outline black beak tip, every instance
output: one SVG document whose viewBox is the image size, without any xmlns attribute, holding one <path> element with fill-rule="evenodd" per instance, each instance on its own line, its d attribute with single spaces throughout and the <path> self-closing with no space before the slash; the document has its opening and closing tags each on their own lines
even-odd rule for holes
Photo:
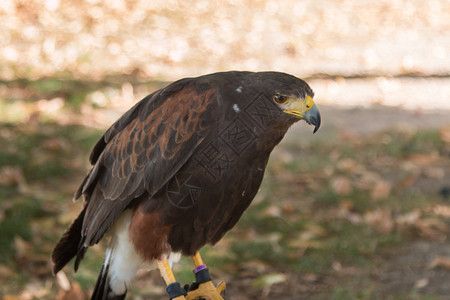
<svg viewBox="0 0 450 300">
<path fill-rule="evenodd" d="M 313 124 L 315 125 L 314 129 L 313 134 L 317 132 L 320 127 L 321 123 L 321 119 L 320 114 L 316 114 L 318 115 L 313 119 L 312 125 Z"/>
<path fill-rule="evenodd" d="M 315 125 L 315 127 L 313 133 L 313 134 L 316 133 L 320 126 L 319 125 Z"/>
</svg>

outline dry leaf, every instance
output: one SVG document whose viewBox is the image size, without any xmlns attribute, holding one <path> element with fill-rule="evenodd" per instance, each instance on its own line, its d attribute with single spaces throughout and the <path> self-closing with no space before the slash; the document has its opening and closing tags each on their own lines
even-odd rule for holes
<svg viewBox="0 0 450 300">
<path fill-rule="evenodd" d="M 352 189 L 351 183 L 350 180 L 344 177 L 336 177 L 338 178 L 334 178 L 331 182 L 331 187 L 336 194 L 339 195 L 347 195 L 351 193 Z"/>
<path fill-rule="evenodd" d="M 440 256 L 438 257 L 436 257 L 428 266 L 428 268 L 432 269 L 437 268 L 443 268 L 449 270 L 450 270 L 450 257 Z"/>
<path fill-rule="evenodd" d="M 417 174 L 412 174 L 414 175 L 410 175 L 403 179 L 398 182 L 398 187 L 402 188 L 406 188 L 409 187 L 415 183 L 419 177 L 419 175 Z"/>
<path fill-rule="evenodd" d="M 299 237 L 300 240 L 311 240 L 318 237 L 322 237 L 327 235 L 327 232 L 325 228 L 317 224 L 315 224 L 311 222 L 306 224 L 304 229 L 300 232 Z"/>
<path fill-rule="evenodd" d="M 66 139 L 58 137 L 53 138 L 49 139 L 48 139 L 44 142 L 42 146 L 47 150 L 67 151 L 70 150 L 70 144 Z"/>
<path fill-rule="evenodd" d="M 354 173 L 361 169 L 362 168 L 358 163 L 351 159 L 347 158 L 340 160 L 337 164 L 337 169 L 348 173 Z"/>
<path fill-rule="evenodd" d="M 392 186 L 389 182 L 383 181 L 378 181 L 374 187 L 371 193 L 371 198 L 374 200 L 380 200 L 385 198 L 389 196 L 392 188 Z"/>
<path fill-rule="evenodd" d="M 349 200 L 344 200 L 339 203 L 339 207 L 341 212 L 348 212 L 353 210 L 354 206 L 354 205 L 353 201 Z"/>
<path fill-rule="evenodd" d="M 14 237 L 14 247 L 16 251 L 16 258 L 18 266 L 21 271 L 26 272 L 32 275 L 37 277 L 51 275 L 51 268 L 50 261 L 47 255 L 43 255 L 37 254 L 33 245 L 19 237 Z"/>
<path fill-rule="evenodd" d="M 56 274 L 56 278 L 58 285 L 61 289 L 65 291 L 69 291 L 71 289 L 71 285 L 69 280 L 64 272 L 61 270 Z"/>
<path fill-rule="evenodd" d="M 439 205 L 435 205 L 432 209 L 432 212 L 437 215 L 443 216 L 449 218 L 450 218 L 450 206 L 448 205 L 443 205 L 437 204 Z"/>
<path fill-rule="evenodd" d="M 319 279 L 320 278 L 318 274 L 311 273 L 307 273 L 302 275 L 302 280 L 312 283 L 313 282 L 317 282 Z"/>
<path fill-rule="evenodd" d="M 273 274 L 268 274 L 260 277 L 256 279 L 253 283 L 253 286 L 258 287 L 269 287 L 275 284 L 279 283 L 284 282 L 287 280 L 287 276 L 285 274 L 279 273 L 271 273 Z"/>
<path fill-rule="evenodd" d="M 280 217 L 281 215 L 281 208 L 277 205 L 272 205 L 268 207 L 263 211 L 262 210 L 261 216 L 264 217 Z"/>
<path fill-rule="evenodd" d="M 2 299 L 3 300 L 22 300 L 22 298 L 18 296 L 10 295 L 4 295 Z"/>
<path fill-rule="evenodd" d="M 355 180 L 354 184 L 357 189 L 366 190 L 371 191 L 374 185 L 383 180 L 381 176 L 377 173 L 372 171 L 365 170 L 361 170 L 357 172 L 357 180 Z"/>
<path fill-rule="evenodd" d="M 0 169 L 0 186 L 2 185 L 7 186 L 18 185 L 20 191 L 22 192 L 26 192 L 27 190 L 27 184 L 21 168 L 14 166 L 5 166 Z"/>
<path fill-rule="evenodd" d="M 427 278 L 423 278 L 418 280 L 417 280 L 415 284 L 415 288 L 420 288 L 418 289 L 426 287 L 429 283 L 429 279 Z"/>
<path fill-rule="evenodd" d="M 434 179 L 440 179 L 444 178 L 446 173 L 444 168 L 434 167 L 429 167 L 424 170 L 424 174 L 428 177 Z"/>
<path fill-rule="evenodd" d="M 406 225 L 410 226 L 415 224 L 419 220 L 422 215 L 421 211 L 417 209 L 399 216 L 396 219 L 396 223 L 400 225 Z"/>
<path fill-rule="evenodd" d="M 361 223 L 362 218 L 359 214 L 355 213 L 348 213 L 347 215 L 346 213 L 345 219 L 346 219 L 352 224 L 357 224 Z"/>
<path fill-rule="evenodd" d="M 14 239 L 14 248 L 16 251 L 16 257 L 17 259 L 21 259 L 28 256 L 32 253 L 33 249 L 33 247 L 31 244 L 20 237 L 16 236 Z"/>
<path fill-rule="evenodd" d="M 450 126 L 444 126 L 440 128 L 440 136 L 441 140 L 447 143 L 450 143 Z"/>
<path fill-rule="evenodd" d="M 259 274 L 267 272 L 267 270 L 271 267 L 264 262 L 260 260 L 252 259 L 254 260 L 246 261 L 242 264 L 242 268 L 243 268 L 247 270 L 251 270 Z"/>
<path fill-rule="evenodd" d="M 390 211 L 382 209 L 378 209 L 376 210 L 367 212 L 364 216 L 364 220 L 370 225 L 378 231 L 384 233 L 389 233 L 393 231 L 395 226 L 395 223 L 392 217 L 392 215 Z"/>
<path fill-rule="evenodd" d="M 88 298 L 86 296 L 81 289 L 80 285 L 76 282 L 74 282 L 71 287 L 69 291 L 67 291 L 61 290 L 58 295 L 57 298 L 57 300 L 84 300 Z"/>
<path fill-rule="evenodd" d="M 7 277 L 11 277 L 15 275 L 15 274 L 14 270 L 9 267 L 4 265 L 0 265 L 0 278 L 2 277 L 6 278 Z"/>
<path fill-rule="evenodd" d="M 325 242 L 310 240 L 293 240 L 289 242 L 289 245 L 290 247 L 307 249 L 309 248 L 316 249 L 322 249 L 326 247 L 326 243 Z"/>
<path fill-rule="evenodd" d="M 281 205 L 281 208 L 284 214 L 292 214 L 296 212 L 296 206 L 292 203 L 286 203 Z"/>
<path fill-rule="evenodd" d="M 448 230 L 448 226 L 447 223 L 439 219 L 435 218 L 424 218 L 426 219 L 421 219 L 414 223 L 415 227 L 419 230 L 421 234 L 429 238 L 444 239 L 447 237 Z"/>
<path fill-rule="evenodd" d="M 437 153 L 431 152 L 433 153 L 422 154 L 424 153 L 418 153 L 409 155 L 407 161 L 419 167 L 427 167 L 439 160 L 439 154 Z"/>
</svg>

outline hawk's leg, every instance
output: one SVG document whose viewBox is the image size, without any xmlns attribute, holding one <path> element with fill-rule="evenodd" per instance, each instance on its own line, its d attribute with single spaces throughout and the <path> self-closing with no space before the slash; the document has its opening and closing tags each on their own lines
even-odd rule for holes
<svg viewBox="0 0 450 300">
<path fill-rule="evenodd" d="M 200 255 L 198 251 L 192 258 L 195 266 L 194 272 L 196 280 L 191 286 L 190 290 L 185 298 L 188 300 L 200 299 L 213 300 L 223 300 L 221 293 L 225 290 L 226 286 L 225 282 L 221 281 L 216 288 L 211 280 L 208 269 L 204 264 Z"/>
<path fill-rule="evenodd" d="M 176 282 L 174 275 L 171 269 L 168 261 L 166 257 L 157 261 L 158 263 L 158 267 L 161 273 L 161 274 L 165 281 L 167 286 L 166 290 L 169 295 L 170 299 L 179 300 L 183 300 L 185 299 L 186 291 L 181 287 L 180 283 Z"/>
</svg>

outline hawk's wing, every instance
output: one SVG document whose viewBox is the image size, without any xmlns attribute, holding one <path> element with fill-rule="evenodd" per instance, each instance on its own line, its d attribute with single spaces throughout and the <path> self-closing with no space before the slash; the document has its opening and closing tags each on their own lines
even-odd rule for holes
<svg viewBox="0 0 450 300">
<path fill-rule="evenodd" d="M 147 192 L 150 198 L 180 169 L 191 156 L 196 148 L 210 130 L 211 120 L 215 111 L 211 105 L 215 103 L 214 90 L 210 88 L 198 91 L 188 79 L 174 84 L 145 98 L 129 111 L 108 130 L 97 143 L 89 159 L 94 166 L 75 195 L 76 199 L 83 194 L 87 203 L 81 231 L 83 246 L 91 246 L 99 241 L 116 219 L 125 209 L 133 204 L 133 200 Z"/>
</svg>

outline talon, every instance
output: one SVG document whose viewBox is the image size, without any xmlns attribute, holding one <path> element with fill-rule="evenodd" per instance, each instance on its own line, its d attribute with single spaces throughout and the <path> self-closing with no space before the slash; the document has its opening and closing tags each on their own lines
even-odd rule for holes
<svg viewBox="0 0 450 300">
<path fill-rule="evenodd" d="M 217 291 L 220 295 L 224 290 L 225 292 L 226 287 L 226 283 L 224 281 L 220 281 L 216 289 L 217 289 Z"/>
<path fill-rule="evenodd" d="M 186 300 L 204 299 L 209 300 L 223 300 L 221 293 L 225 290 L 226 286 L 225 282 L 223 281 L 220 282 L 216 288 L 211 280 L 208 269 L 204 264 L 198 251 L 192 258 L 195 266 L 196 267 L 193 271 L 197 280 L 191 285 L 197 287 L 194 289 L 187 292 Z"/>
<path fill-rule="evenodd" d="M 209 300 L 223 300 L 223 298 L 220 294 L 225 290 L 226 284 L 222 280 L 216 288 L 212 282 L 213 281 L 209 281 L 207 282 L 201 283 L 198 288 L 192 291 L 189 291 L 186 297 L 186 300 L 204 299 Z"/>
</svg>

